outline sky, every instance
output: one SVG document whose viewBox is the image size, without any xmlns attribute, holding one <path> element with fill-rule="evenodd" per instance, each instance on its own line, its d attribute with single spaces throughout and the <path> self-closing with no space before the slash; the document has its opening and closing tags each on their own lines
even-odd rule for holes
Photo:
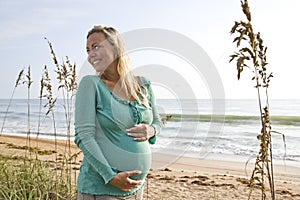
<svg viewBox="0 0 300 200">
<path fill-rule="evenodd" d="M 165 85 L 158 81 L 154 84 L 157 98 L 172 98 L 178 96 L 174 87 L 191 88 L 196 98 L 212 98 L 214 91 L 213 79 L 215 79 L 218 88 L 224 91 L 225 98 L 231 99 L 238 98 L 256 98 L 257 94 L 254 88 L 251 71 L 246 70 L 242 73 L 241 80 L 237 81 L 237 73 L 235 63 L 229 63 L 229 57 L 236 49 L 232 42 L 233 38 L 229 33 L 235 21 L 245 20 L 240 4 L 240 0 L 153 0 L 149 1 L 131 0 L 127 1 L 117 0 L 104 1 L 100 0 L 28 0 L 24 1 L 14 0 L 0 0 L 0 71 L 0 98 L 10 98 L 19 70 L 31 65 L 33 82 L 31 98 L 38 98 L 39 81 L 45 64 L 51 69 L 52 60 L 45 36 L 52 44 L 60 62 L 67 56 L 80 68 L 86 67 L 86 51 L 85 45 L 87 32 L 97 23 L 114 27 L 122 34 L 130 33 L 145 29 L 166 30 L 173 34 L 175 39 L 174 44 L 178 43 L 177 36 L 183 36 L 200 47 L 207 54 L 205 58 L 212 62 L 213 66 L 210 72 L 196 71 L 191 60 L 185 59 L 180 55 L 166 49 L 153 48 L 147 49 L 143 48 L 130 54 L 132 59 L 133 67 L 156 65 L 166 69 L 163 75 L 172 78 L 175 84 L 178 74 L 181 81 L 174 85 Z M 250 8 L 254 30 L 261 33 L 264 43 L 267 47 L 268 72 L 273 72 L 274 77 L 271 81 L 269 91 L 269 97 L 275 99 L 300 99 L 299 89 L 295 89 L 300 85 L 299 75 L 300 71 L 298 56 L 300 41 L 300 31 L 298 27 L 300 16 L 300 0 L 249 0 Z M 19 87 L 15 93 L 15 98 L 27 98 L 26 88 Z M 151 40 L 153 36 L 145 34 L 144 40 Z M 152 71 L 162 77 L 158 67 Z M 210 66 L 203 61 L 205 66 Z M 140 70 L 141 74 L 146 70 Z"/>
</svg>

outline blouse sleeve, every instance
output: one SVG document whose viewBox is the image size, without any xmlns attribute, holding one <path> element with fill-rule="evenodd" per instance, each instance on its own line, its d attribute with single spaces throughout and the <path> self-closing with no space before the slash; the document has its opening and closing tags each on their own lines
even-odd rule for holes
<svg viewBox="0 0 300 200">
<path fill-rule="evenodd" d="M 77 146 L 81 149 L 87 162 L 102 176 L 106 184 L 117 174 L 110 166 L 98 145 L 97 144 L 95 139 L 96 125 L 96 97 L 97 83 L 93 80 L 91 76 L 85 76 L 81 81 L 76 95 L 75 108 L 75 142 Z"/>
<path fill-rule="evenodd" d="M 148 140 L 150 144 L 155 144 L 156 140 L 156 134 L 157 136 L 160 132 L 162 127 L 162 122 L 156 106 L 156 101 L 154 93 L 152 89 L 151 82 L 143 77 L 141 77 L 141 78 L 148 90 L 150 104 L 152 108 L 153 116 L 153 120 L 151 126 L 153 126 L 153 127 L 155 131 L 155 135 Z"/>
</svg>

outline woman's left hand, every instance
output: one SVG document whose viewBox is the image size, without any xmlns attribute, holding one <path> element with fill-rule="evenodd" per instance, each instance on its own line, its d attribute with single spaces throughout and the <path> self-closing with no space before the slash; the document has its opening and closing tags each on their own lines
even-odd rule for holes
<svg viewBox="0 0 300 200">
<path fill-rule="evenodd" d="M 141 123 L 143 124 L 138 124 L 133 127 L 126 129 L 127 133 L 127 135 L 133 137 L 135 141 L 147 141 L 147 140 L 155 135 L 155 131 L 153 127 L 151 125 L 145 124 Z"/>
</svg>

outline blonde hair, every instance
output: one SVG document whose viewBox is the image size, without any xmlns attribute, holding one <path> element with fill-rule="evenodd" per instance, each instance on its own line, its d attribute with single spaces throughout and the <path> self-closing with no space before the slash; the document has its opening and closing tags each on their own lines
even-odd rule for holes
<svg viewBox="0 0 300 200">
<path fill-rule="evenodd" d="M 117 30 L 112 27 L 103 26 L 99 25 L 95 25 L 88 33 L 87 36 L 87 40 L 92 33 L 97 33 L 102 32 L 105 36 L 109 43 L 115 47 L 116 53 L 115 58 L 117 62 L 117 71 L 120 78 L 119 80 L 121 84 L 121 89 L 124 89 L 126 95 L 130 97 L 131 96 L 141 104 L 145 105 L 148 108 L 149 104 L 145 104 L 145 101 L 147 98 L 148 93 L 146 88 L 138 83 L 133 73 L 132 73 L 130 61 L 128 54 L 126 53 L 124 45 L 122 40 Z"/>
</svg>

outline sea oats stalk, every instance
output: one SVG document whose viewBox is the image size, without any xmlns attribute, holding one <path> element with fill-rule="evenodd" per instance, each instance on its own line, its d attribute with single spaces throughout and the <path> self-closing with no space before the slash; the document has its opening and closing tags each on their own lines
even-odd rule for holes
<svg viewBox="0 0 300 200">
<path fill-rule="evenodd" d="M 23 81 L 22 81 L 24 77 L 24 69 L 22 69 L 19 73 L 18 77 L 15 83 L 15 86 L 14 87 L 10 98 L 9 101 L 5 114 L 2 124 L 0 135 L 3 133 L 3 130 L 7 116 L 9 109 L 11 105 L 12 100 L 14 96 L 16 89 L 20 84 L 22 84 Z"/>
<path fill-rule="evenodd" d="M 38 139 L 40 132 L 41 122 L 41 118 L 43 103 L 43 99 L 44 87 L 43 80 L 44 82 L 44 77 L 42 77 L 40 81 L 40 93 L 38 99 L 39 97 L 39 111 L 38 120 L 37 135 L 36 134 L 37 147 L 38 149 Z"/>
<path fill-rule="evenodd" d="M 31 78 L 31 69 L 29 65 L 27 72 L 26 78 L 24 82 L 25 83 L 27 84 L 27 146 L 29 147 L 31 146 L 30 142 L 31 136 L 30 137 L 31 132 L 30 125 L 31 127 L 30 118 L 30 99 L 31 101 L 30 94 L 30 89 L 33 82 Z"/>
<path fill-rule="evenodd" d="M 30 99 L 31 101 L 30 94 L 30 89 L 33 82 L 31 78 L 31 69 L 29 65 L 27 69 L 27 73 L 25 76 L 24 69 L 21 70 L 16 81 L 11 97 L 9 101 L 3 122 L 1 129 L 1 134 L 2 134 L 8 111 L 9 111 L 10 106 L 16 89 L 19 85 L 24 84 L 28 85 L 27 86 L 27 131 L 26 129 L 27 140 L 26 140 L 28 148 L 27 149 L 30 149 L 30 132 L 31 134 L 30 125 Z M 26 152 L 27 154 L 27 150 L 26 149 Z"/>
<path fill-rule="evenodd" d="M 44 107 L 48 107 L 46 114 L 47 116 L 50 112 L 52 116 L 54 134 L 55 138 L 57 137 L 55 117 L 54 109 L 56 101 L 57 100 L 53 98 L 53 94 L 51 81 L 48 70 L 46 64 L 44 67 L 44 71 L 42 77 L 41 84 L 43 85 L 40 87 L 44 89 L 41 94 L 42 94 L 42 97 L 46 98 L 48 102 L 44 105 Z M 57 148 L 57 143 L 56 145 L 57 140 L 55 139 L 55 148 Z"/>
<path fill-rule="evenodd" d="M 47 98 L 48 102 L 46 103 L 45 107 L 48 107 L 48 111 L 46 113 L 47 116 L 50 112 L 52 116 L 53 128 L 54 132 L 55 148 L 55 152 L 57 152 L 57 138 L 56 126 L 54 109 L 55 105 L 56 99 L 54 100 L 53 96 L 51 80 L 49 74 L 48 70 L 46 65 L 45 65 L 41 83 L 44 86 L 40 88 L 45 88 L 45 92 L 42 96 L 46 98 Z M 55 179 L 58 180 L 57 161 L 57 153 L 55 155 Z M 56 182 L 55 184 L 55 190 L 57 194 L 58 192 L 58 186 Z"/>
<path fill-rule="evenodd" d="M 245 67 L 251 70 L 253 74 L 252 80 L 254 80 L 257 91 L 261 123 L 262 127 L 260 133 L 257 137 L 260 141 L 260 147 L 259 152 L 256 158 L 255 166 L 250 179 L 250 189 L 248 199 L 250 199 L 255 183 L 258 183 L 262 193 L 261 199 L 266 199 L 266 181 L 269 182 L 270 191 L 272 199 L 275 200 L 275 190 L 273 172 L 272 147 L 271 134 L 272 133 L 271 126 L 271 122 L 269 112 L 269 106 L 268 91 L 270 80 L 273 76 L 272 73 L 267 73 L 267 59 L 266 55 L 267 49 L 264 45 L 260 33 L 255 33 L 251 21 L 251 14 L 247 0 L 241 1 L 242 10 L 248 21 L 236 21 L 231 30 L 231 34 L 236 35 L 233 41 L 237 45 L 238 51 L 231 55 L 230 56 L 230 62 L 235 60 L 238 73 L 237 77 L 239 80 Z M 268 180 L 264 180 L 266 176 Z M 264 104 L 262 103 L 264 98 Z"/>
<path fill-rule="evenodd" d="M 77 89 L 76 76 L 76 64 L 72 65 L 68 57 L 66 57 L 66 62 L 63 61 L 62 65 L 59 66 L 56 71 L 57 75 L 57 79 L 59 83 L 58 90 L 61 90 L 63 95 L 63 105 L 65 113 L 65 117 L 67 129 L 67 136 L 68 138 L 66 147 L 68 147 L 68 156 L 71 157 L 70 147 L 71 127 L 71 121 L 73 117 L 72 113 L 73 107 L 73 98 L 75 94 Z M 67 148 L 66 151 L 67 153 Z"/>
<path fill-rule="evenodd" d="M 63 161 L 63 165 L 66 164 L 67 166 L 62 168 L 64 168 L 65 169 L 69 183 L 69 187 L 71 188 L 72 186 L 71 180 L 72 168 L 71 141 L 71 121 L 73 117 L 73 98 L 75 94 L 77 89 L 76 74 L 76 65 L 74 64 L 72 65 L 67 55 L 66 58 L 66 62 L 62 60 L 62 64 L 58 63 L 56 55 L 53 48 L 52 44 L 47 40 L 53 60 L 54 63 L 56 67 L 55 71 L 57 76 L 58 86 L 57 90 L 62 93 L 63 107 L 65 112 L 65 116 L 67 131 L 67 137 L 65 149 L 65 164 Z M 68 191 L 72 192 L 72 190 L 71 189 Z"/>
</svg>

